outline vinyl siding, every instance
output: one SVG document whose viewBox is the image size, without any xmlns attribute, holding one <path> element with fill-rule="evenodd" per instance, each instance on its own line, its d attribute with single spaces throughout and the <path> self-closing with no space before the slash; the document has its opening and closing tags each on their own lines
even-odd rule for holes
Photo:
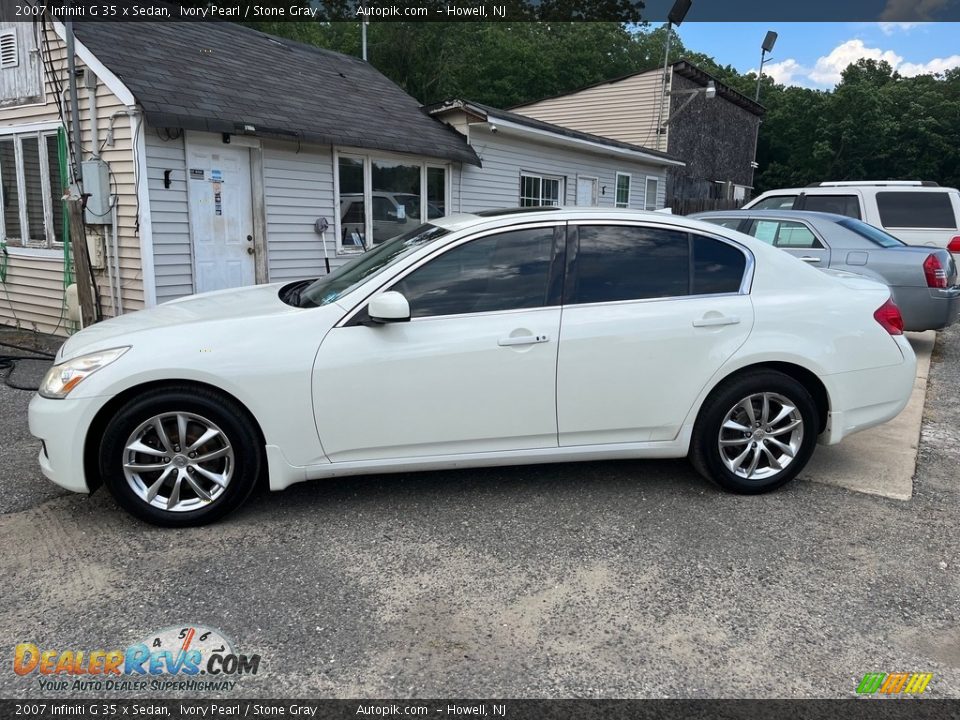
<svg viewBox="0 0 960 720">
<path fill-rule="evenodd" d="M 658 186 L 657 209 L 664 206 L 666 181 L 664 168 L 593 153 L 581 152 L 508 136 L 504 130 L 494 134 L 476 125 L 470 128 L 471 143 L 481 159 L 483 167 L 465 166 L 453 176 L 454 206 L 464 213 L 492 208 L 515 207 L 519 204 L 520 173 L 538 174 L 565 178 L 562 204 L 576 205 L 577 195 L 576 179 L 578 175 L 598 178 L 598 207 L 615 207 L 616 172 L 632 174 L 629 208 L 644 209 L 644 196 L 646 176 L 654 176 L 659 179 Z"/>
<path fill-rule="evenodd" d="M 269 280 L 275 282 L 317 276 L 325 273 L 323 241 L 314 229 L 316 219 L 325 217 L 331 227 L 326 233 L 326 241 L 331 267 L 335 267 L 346 261 L 336 257 L 334 221 L 335 220 L 332 151 L 330 147 L 308 146 L 297 148 L 295 144 L 268 143 L 263 146 L 263 181 L 265 201 L 267 249 Z"/>
<path fill-rule="evenodd" d="M 111 116 L 125 107 L 102 81 L 98 81 L 96 93 L 99 130 L 98 138 L 92 139 L 86 89 L 79 87 L 79 117 L 85 160 L 94 145 L 103 147 L 101 158 L 111 166 L 111 191 L 117 194 L 118 238 L 121 290 L 124 312 L 142 308 L 144 301 L 137 220 L 138 209 L 130 121 L 126 115 L 117 116 L 114 123 L 114 141 L 112 146 L 104 145 Z M 20 242 L 12 237 L 6 239 L 10 245 L 7 282 L 0 290 L 0 323 L 45 332 L 67 333 L 68 325 L 61 315 L 63 300 L 63 250 L 61 244 L 43 251 L 21 250 L 15 246 Z M 10 131 L 30 130 L 31 123 L 60 123 L 56 102 L 56 92 L 52 78 L 46 77 L 44 101 L 28 105 L 0 107 L 0 128 Z M 63 86 L 67 84 L 65 46 L 48 26 L 49 59 Z M 112 297 L 106 269 L 94 271 L 105 317 L 111 315 Z M 103 226 L 87 226 L 88 241 L 105 243 L 110 255 L 110 224 Z M 85 67 L 78 57 L 77 68 Z M 0 23 L 0 29 L 11 24 Z"/>
<path fill-rule="evenodd" d="M 658 149 L 656 129 L 659 110 L 662 69 L 647 72 L 512 109 L 516 113 L 565 127 L 653 149 L 668 150 L 668 134 L 663 135 Z M 663 118 L 669 117 L 669 96 L 663 101 Z"/>
<path fill-rule="evenodd" d="M 194 293 L 191 244 L 187 190 L 187 173 L 183 133 L 165 140 L 152 128 L 148 128 L 145 136 L 149 196 L 153 234 L 153 246 L 157 301 L 161 303 Z M 164 172 L 170 170 L 170 188 L 164 188 Z"/>
</svg>

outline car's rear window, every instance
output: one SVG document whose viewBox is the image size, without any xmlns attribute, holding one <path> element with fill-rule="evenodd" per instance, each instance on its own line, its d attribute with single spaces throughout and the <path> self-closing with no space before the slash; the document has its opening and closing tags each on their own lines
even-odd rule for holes
<svg viewBox="0 0 960 720">
<path fill-rule="evenodd" d="M 893 236 L 871 225 L 855 219 L 845 219 L 837 221 L 837 224 L 851 231 L 877 245 L 885 248 L 903 246 L 907 244 Z"/>
<path fill-rule="evenodd" d="M 882 225 L 886 227 L 909 228 L 939 228 L 952 229 L 957 228 L 957 220 L 948 193 L 939 191 L 915 191 L 911 192 L 895 191 L 883 191 L 877 193 L 877 203 Z"/>
</svg>

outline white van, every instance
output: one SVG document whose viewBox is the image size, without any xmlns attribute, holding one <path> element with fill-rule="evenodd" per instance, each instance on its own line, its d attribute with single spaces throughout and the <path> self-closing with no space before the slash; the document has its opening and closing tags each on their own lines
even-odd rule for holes
<svg viewBox="0 0 960 720">
<path fill-rule="evenodd" d="M 747 209 L 789 209 L 835 213 L 856 218 L 883 229 L 908 244 L 944 247 L 953 252 L 960 253 L 960 191 L 925 181 L 879 181 L 873 182 L 852 181 L 815 183 L 804 188 L 781 189 L 765 192 L 744 206 Z"/>
</svg>

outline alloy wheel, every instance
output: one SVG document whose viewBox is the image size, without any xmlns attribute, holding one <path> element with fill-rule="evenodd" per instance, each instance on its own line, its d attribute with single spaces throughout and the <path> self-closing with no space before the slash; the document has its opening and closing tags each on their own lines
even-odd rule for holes
<svg viewBox="0 0 960 720">
<path fill-rule="evenodd" d="M 749 480 L 763 480 L 782 472 L 791 464 L 799 451 L 803 440 L 804 424 L 801 413 L 794 403 L 784 396 L 774 392 L 763 392 L 749 395 L 738 402 L 727 412 L 720 427 L 718 440 L 721 459 L 728 470 L 739 477 Z"/>
</svg>

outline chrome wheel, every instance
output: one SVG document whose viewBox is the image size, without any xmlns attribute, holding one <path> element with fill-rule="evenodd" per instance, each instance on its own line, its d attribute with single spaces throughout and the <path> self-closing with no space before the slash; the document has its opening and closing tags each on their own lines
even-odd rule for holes
<svg viewBox="0 0 960 720">
<path fill-rule="evenodd" d="M 123 453 L 123 471 L 128 484 L 140 499 L 153 507 L 172 512 L 185 512 L 199 509 L 215 501 L 225 491 L 233 475 L 235 464 L 233 447 L 222 430 L 213 423 L 200 415 L 183 412 L 171 412 L 153 416 L 136 428 L 126 441 Z"/>
<path fill-rule="evenodd" d="M 721 459 L 729 471 L 742 478 L 750 480 L 762 480 L 777 474 L 786 469 L 793 461 L 800 449 L 803 439 L 804 425 L 801 413 L 794 403 L 782 395 L 770 392 L 750 394 L 734 405 L 726 414 L 720 428 L 718 441 Z"/>
</svg>

